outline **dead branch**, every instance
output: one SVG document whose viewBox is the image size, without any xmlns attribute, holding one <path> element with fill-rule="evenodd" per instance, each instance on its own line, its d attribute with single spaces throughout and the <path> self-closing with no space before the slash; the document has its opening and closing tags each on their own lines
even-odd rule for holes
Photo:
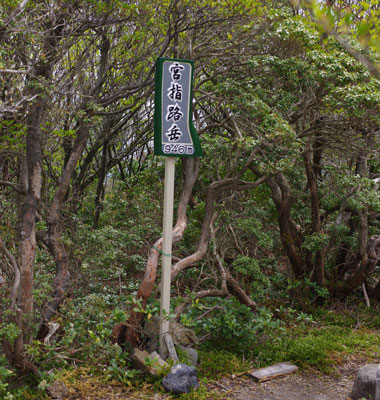
<svg viewBox="0 0 380 400">
<path fill-rule="evenodd" d="M 236 280 L 236 279 L 232 277 L 231 273 L 226 268 L 226 278 L 228 287 L 230 292 L 234 294 L 239 301 L 243 304 L 247 305 L 252 311 L 256 311 L 257 309 L 257 305 L 247 294 L 244 290 L 239 284 Z"/>
<path fill-rule="evenodd" d="M 0 238 L 0 247 L 10 262 L 14 270 L 15 276 L 12 288 L 11 295 L 11 309 L 14 309 L 16 304 L 17 298 L 17 294 L 19 289 L 20 283 L 20 272 L 16 259 L 6 247 L 1 237 Z"/>
<path fill-rule="evenodd" d="M 7 181 L 0 180 L 0 186 L 6 186 L 10 187 L 20 194 L 24 194 L 25 193 L 21 186 L 18 184 L 17 184 Z"/>
<path fill-rule="evenodd" d="M 9 74 L 13 75 L 24 74 L 29 74 L 31 72 L 31 68 L 24 70 L 5 69 L 0 69 L 0 74 Z"/>
</svg>

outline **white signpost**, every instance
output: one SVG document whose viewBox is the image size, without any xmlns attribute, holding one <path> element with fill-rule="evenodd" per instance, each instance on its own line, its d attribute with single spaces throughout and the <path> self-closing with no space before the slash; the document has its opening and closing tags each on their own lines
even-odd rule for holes
<svg viewBox="0 0 380 400">
<path fill-rule="evenodd" d="M 163 221 L 162 266 L 162 277 L 160 323 L 160 354 L 162 358 L 166 353 L 165 335 L 169 334 L 169 321 L 167 317 L 170 312 L 170 289 L 171 283 L 173 208 L 174 195 L 175 157 L 194 156 L 202 156 L 202 152 L 197 134 L 192 122 L 192 96 L 193 62 L 186 60 L 159 58 L 156 63 L 155 121 L 154 136 L 154 155 L 165 156 L 164 206 Z"/>
<path fill-rule="evenodd" d="M 164 198 L 163 227 L 162 258 L 162 276 L 160 318 L 159 345 L 159 353 L 163 359 L 166 352 L 165 345 L 164 336 L 169 333 L 169 320 L 167 317 L 170 312 L 170 290 L 171 286 L 172 240 L 173 212 L 174 188 L 175 164 L 175 157 L 166 157 L 165 162 Z"/>
</svg>

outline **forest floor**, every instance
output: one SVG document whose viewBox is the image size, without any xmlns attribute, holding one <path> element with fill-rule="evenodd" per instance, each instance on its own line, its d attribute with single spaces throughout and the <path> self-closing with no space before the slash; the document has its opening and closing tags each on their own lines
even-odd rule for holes
<svg viewBox="0 0 380 400">
<path fill-rule="evenodd" d="M 333 374 L 323 374 L 317 371 L 301 372 L 263 382 L 257 382 L 246 376 L 235 377 L 230 375 L 216 381 L 204 383 L 202 393 L 195 395 L 193 399 L 222 400 L 289 400 L 349 400 L 356 372 L 366 361 L 352 357 L 347 359 L 343 364 L 336 368 Z M 150 384 L 138 390 L 120 385 L 107 385 L 100 388 L 93 381 L 87 385 L 85 381 L 81 381 L 81 390 L 75 384 L 69 388 L 70 394 L 67 400 L 135 400 L 139 399 L 154 400 L 166 400 L 173 399 L 173 396 L 163 393 L 158 387 L 156 393 Z"/>
</svg>

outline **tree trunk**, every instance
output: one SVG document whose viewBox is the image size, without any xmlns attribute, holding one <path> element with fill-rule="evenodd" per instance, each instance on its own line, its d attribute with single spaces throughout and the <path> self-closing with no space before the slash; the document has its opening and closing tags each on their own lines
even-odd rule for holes
<svg viewBox="0 0 380 400">
<path fill-rule="evenodd" d="M 106 140 L 103 145 L 101 165 L 100 170 L 98 176 L 98 182 L 96 191 L 95 202 L 95 212 L 93 224 L 92 229 L 97 229 L 99 223 L 100 215 L 102 210 L 102 206 L 104 195 L 104 184 L 106 173 L 107 155 L 108 143 Z"/>
<path fill-rule="evenodd" d="M 35 228 L 37 208 L 40 199 L 42 174 L 40 141 L 41 139 L 41 124 L 42 106 L 38 101 L 30 107 L 27 119 L 26 154 L 26 171 L 27 187 L 23 188 L 26 192 L 19 216 L 18 230 L 19 230 L 18 264 L 20 273 L 20 282 L 18 290 L 16 310 L 16 320 L 21 332 L 20 336 L 15 340 L 14 354 L 11 360 L 18 370 L 25 372 L 31 372 L 36 373 L 37 369 L 28 359 L 24 350 L 24 344 L 30 343 L 32 338 L 33 298 L 34 274 L 34 264 L 36 252 L 36 232 Z M 20 179 L 25 182 L 24 178 Z"/>
<path fill-rule="evenodd" d="M 348 295 L 362 284 L 373 271 L 377 262 L 377 257 L 376 250 L 373 249 L 374 245 L 368 238 L 368 206 L 365 206 L 356 212 L 359 218 L 359 238 L 358 236 L 359 258 L 360 262 L 357 269 L 344 283 L 341 292 Z M 367 164 L 368 156 L 368 150 L 363 150 L 359 153 L 356 165 L 356 173 L 362 178 L 368 177 L 368 168 Z M 374 243 L 377 243 L 376 239 Z"/>
<path fill-rule="evenodd" d="M 70 181 L 76 166 L 82 154 L 86 144 L 90 128 L 86 125 L 81 125 L 77 131 L 77 136 L 67 163 L 58 189 L 53 200 L 49 213 L 48 220 L 48 228 L 47 233 L 43 239 L 47 245 L 52 255 L 56 265 L 56 275 L 54 280 L 52 298 L 43 308 L 41 325 L 38 333 L 37 338 L 41 340 L 45 337 L 48 332 L 47 324 L 57 310 L 64 299 L 65 293 L 68 286 L 70 277 L 69 268 L 69 262 L 67 252 L 61 239 L 62 229 L 60 222 L 60 214 L 63 201 L 70 185 Z"/>
<path fill-rule="evenodd" d="M 320 208 L 317 182 L 317 178 L 313 168 L 310 151 L 306 151 L 303 155 L 305 165 L 305 169 L 311 198 L 311 209 L 312 229 L 312 233 L 321 234 L 321 225 Z M 315 256 L 313 272 L 314 278 L 317 283 L 321 288 L 325 286 L 324 262 L 325 256 L 324 250 L 324 246 L 322 243 L 321 248 L 315 252 Z"/>
<path fill-rule="evenodd" d="M 282 173 L 278 173 L 274 177 L 267 178 L 267 184 L 271 190 L 272 198 L 276 206 L 279 216 L 279 223 L 281 242 L 289 260 L 295 277 L 298 278 L 302 278 L 306 271 L 305 261 L 302 256 L 301 246 L 303 238 L 298 227 L 292 219 L 290 213 L 291 209 L 290 198 L 290 190 L 289 185 L 285 177 Z M 251 168 L 254 173 L 258 172 L 256 170 Z"/>
<path fill-rule="evenodd" d="M 374 299 L 378 301 L 380 301 L 380 280 L 369 292 L 369 296 Z"/>
</svg>

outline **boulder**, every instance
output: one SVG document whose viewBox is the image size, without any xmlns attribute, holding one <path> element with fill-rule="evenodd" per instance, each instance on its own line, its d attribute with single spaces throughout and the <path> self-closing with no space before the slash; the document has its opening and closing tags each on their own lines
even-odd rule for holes
<svg viewBox="0 0 380 400">
<path fill-rule="evenodd" d="M 196 370 L 194 367 L 190 367 L 185 364 L 179 363 L 170 369 L 169 374 L 163 379 L 162 384 L 166 390 L 178 394 L 188 393 L 192 390 L 198 388 L 199 386 L 196 374 Z"/>
<path fill-rule="evenodd" d="M 65 383 L 59 380 L 57 380 L 52 383 L 45 389 L 48 394 L 52 399 L 61 400 L 65 399 L 68 395 L 69 393 L 68 389 L 65 384 Z"/>
<path fill-rule="evenodd" d="M 198 352 L 194 349 L 190 347 L 186 347 L 178 344 L 177 349 L 185 355 L 186 361 L 185 359 L 186 364 L 195 367 L 197 367 L 198 363 Z"/>
<path fill-rule="evenodd" d="M 376 400 L 376 375 L 379 365 L 377 364 L 367 364 L 360 368 L 355 379 L 351 395 L 352 400 L 359 400 L 363 399 L 370 400 Z"/>
<path fill-rule="evenodd" d="M 169 334 L 171 335 L 174 345 L 178 346 L 179 345 L 186 346 L 184 347 L 193 346 L 199 344 L 199 340 L 192 329 L 185 327 L 172 319 L 169 324 Z M 149 352 L 156 351 L 159 349 L 159 328 L 160 316 L 154 316 L 144 324 L 143 334 L 147 340 L 145 347 Z"/>
</svg>

